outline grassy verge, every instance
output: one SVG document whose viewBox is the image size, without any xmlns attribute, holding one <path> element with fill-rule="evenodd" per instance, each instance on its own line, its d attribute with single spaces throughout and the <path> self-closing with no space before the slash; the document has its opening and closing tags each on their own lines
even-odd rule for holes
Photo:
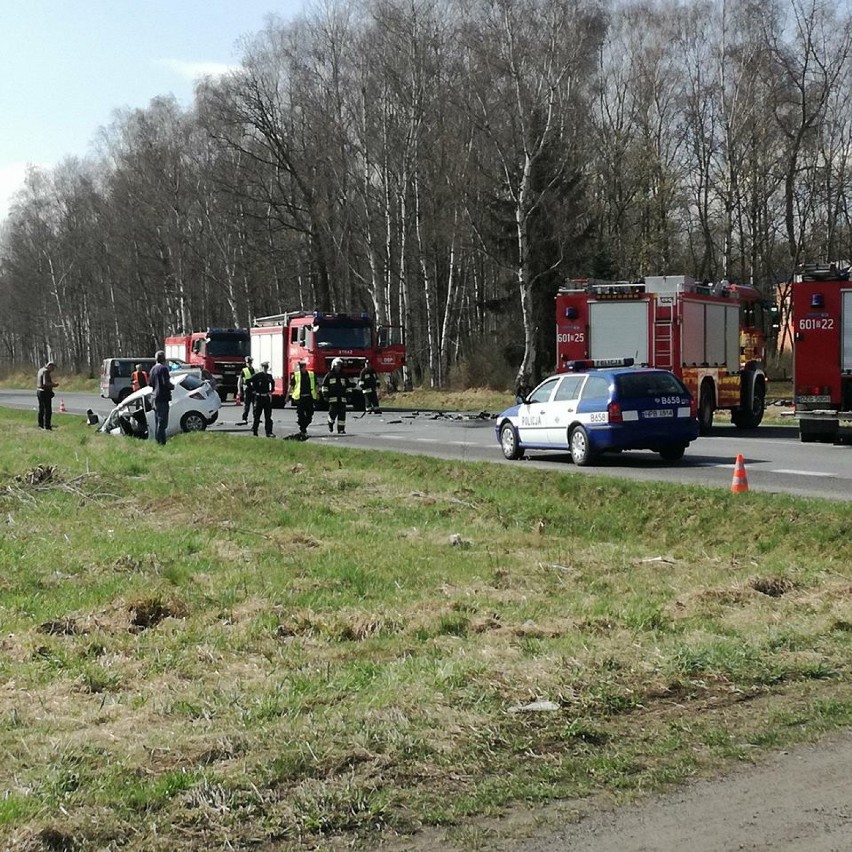
<svg viewBox="0 0 852 852">
<path fill-rule="evenodd" d="M 541 471 L 204 434 L 180 436 L 164 447 L 93 434 L 76 418 L 57 416 L 60 431 L 47 435 L 32 428 L 30 414 L 0 411 L 0 625 L 0 847 L 161 849 L 314 847 L 342 842 L 374 848 L 380 837 L 405 835 L 422 826 L 447 826 L 467 849 L 466 818 L 598 791 L 625 796 L 852 723 L 852 557 L 846 504 L 640 483 Z M 480 823 L 477 843 L 490 839 Z"/>
<path fill-rule="evenodd" d="M 64 391 L 99 393 L 99 379 L 79 374 L 67 374 L 56 370 L 53 374 L 54 381 L 58 383 L 57 393 Z M 0 373 L 0 388 L 16 389 L 25 388 L 32 388 L 35 392 L 37 370 L 33 370 L 31 373 L 22 371 L 11 371 Z"/>
</svg>

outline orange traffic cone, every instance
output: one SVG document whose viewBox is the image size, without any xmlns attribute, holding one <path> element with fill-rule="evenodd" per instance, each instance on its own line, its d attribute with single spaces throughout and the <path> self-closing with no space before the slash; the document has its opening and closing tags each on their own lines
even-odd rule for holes
<svg viewBox="0 0 852 852">
<path fill-rule="evenodd" d="M 59 412 L 64 414 L 67 410 L 64 401 L 64 399 L 60 399 Z"/>
<path fill-rule="evenodd" d="M 738 454 L 736 458 L 731 489 L 731 493 L 740 493 L 749 491 L 747 475 L 744 463 L 744 459 L 742 454 Z"/>
</svg>

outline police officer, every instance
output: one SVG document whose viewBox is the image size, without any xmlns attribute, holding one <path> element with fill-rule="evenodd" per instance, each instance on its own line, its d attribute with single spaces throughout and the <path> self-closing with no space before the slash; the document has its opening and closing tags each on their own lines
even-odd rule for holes
<svg viewBox="0 0 852 852">
<path fill-rule="evenodd" d="M 274 388 L 274 380 L 269 371 L 269 362 L 262 362 L 260 371 L 253 374 L 246 382 L 246 387 L 250 388 L 253 393 L 254 403 L 254 417 L 252 429 L 253 435 L 258 436 L 258 432 L 261 416 L 265 416 L 265 429 L 266 437 L 274 437 L 272 430 L 272 406 L 271 395 Z"/>
<path fill-rule="evenodd" d="M 238 378 L 238 395 L 244 404 L 243 412 L 241 421 L 238 421 L 237 425 L 246 425 L 248 421 L 248 417 L 251 410 L 254 399 L 254 393 L 251 386 L 247 385 L 248 380 L 255 374 L 252 356 L 246 356 L 244 365 Z"/>
<path fill-rule="evenodd" d="M 341 358 L 335 358 L 332 362 L 331 369 L 324 378 L 322 386 L 322 393 L 328 404 L 328 429 L 331 434 L 334 430 L 334 424 L 336 419 L 338 434 L 345 434 L 346 408 L 346 392 L 347 384 L 342 372 L 343 363 Z"/>
<path fill-rule="evenodd" d="M 365 402 L 366 410 L 371 413 L 381 414 L 378 401 L 378 376 L 369 360 L 366 361 L 359 376 L 359 386 L 362 391 Z"/>
<path fill-rule="evenodd" d="M 305 361 L 301 359 L 298 364 L 298 369 L 292 374 L 290 382 L 290 395 L 296 405 L 297 420 L 299 428 L 299 436 L 303 439 L 307 437 L 307 427 L 312 422 L 314 411 L 314 403 L 317 398 L 316 380 L 314 372 L 309 370 Z"/>
</svg>

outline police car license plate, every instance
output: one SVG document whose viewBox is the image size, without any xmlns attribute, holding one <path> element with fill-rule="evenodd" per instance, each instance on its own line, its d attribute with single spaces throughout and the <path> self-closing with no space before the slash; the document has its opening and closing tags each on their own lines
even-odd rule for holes
<svg viewBox="0 0 852 852">
<path fill-rule="evenodd" d="M 674 411 L 671 409 L 651 409 L 642 412 L 642 418 L 669 418 L 674 416 Z"/>
</svg>

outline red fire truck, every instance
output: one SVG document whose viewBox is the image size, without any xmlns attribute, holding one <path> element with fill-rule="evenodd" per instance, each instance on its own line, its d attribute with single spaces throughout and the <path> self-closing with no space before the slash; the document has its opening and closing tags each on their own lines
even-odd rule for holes
<svg viewBox="0 0 852 852">
<path fill-rule="evenodd" d="M 167 358 L 179 358 L 191 365 L 209 371 L 216 380 L 216 389 L 223 401 L 229 393 L 236 396 L 238 375 L 244 363 L 245 357 L 250 354 L 250 337 L 248 329 L 230 328 L 209 328 L 204 331 L 170 336 L 165 339 L 165 350 Z"/>
<path fill-rule="evenodd" d="M 804 267 L 796 276 L 791 286 L 791 317 L 793 326 L 794 392 L 795 414 L 799 422 L 800 438 L 803 442 L 823 441 L 831 442 L 852 437 L 852 284 L 849 280 L 849 270 L 832 265 Z"/>
<path fill-rule="evenodd" d="M 343 362 L 343 372 L 349 386 L 349 404 L 357 408 L 363 408 L 363 397 L 357 386 L 358 376 L 368 359 L 377 373 L 389 375 L 404 366 L 406 353 L 402 329 L 398 326 L 377 326 L 367 313 L 353 314 L 294 311 L 255 319 L 250 330 L 252 354 L 256 365 L 268 360 L 275 381 L 274 398 L 283 401 L 287 397 L 290 376 L 298 367 L 298 362 L 303 359 L 315 374 L 318 387 L 329 370 L 334 359 L 340 357 Z"/>
<path fill-rule="evenodd" d="M 702 435 L 711 431 L 715 410 L 730 410 L 732 422 L 741 429 L 758 427 L 763 417 L 767 380 L 763 366 L 767 334 L 776 310 L 753 287 L 726 283 L 702 285 L 685 275 L 650 276 L 636 282 L 610 282 L 588 279 L 571 281 L 556 294 L 557 334 L 557 370 L 562 371 L 574 360 L 633 358 L 635 363 L 670 370 L 680 377 L 698 401 L 698 416 Z"/>
</svg>

